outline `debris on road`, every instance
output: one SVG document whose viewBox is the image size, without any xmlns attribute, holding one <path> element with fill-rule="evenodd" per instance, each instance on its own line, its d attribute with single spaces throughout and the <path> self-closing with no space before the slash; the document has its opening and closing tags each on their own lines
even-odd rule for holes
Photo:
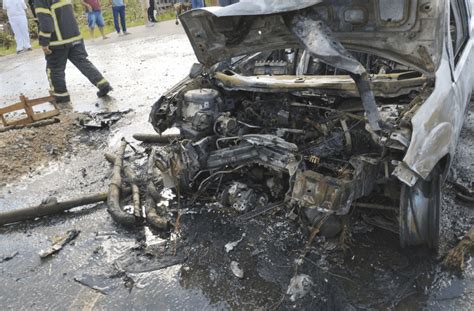
<svg viewBox="0 0 474 311">
<path fill-rule="evenodd" d="M 311 277 L 305 274 L 301 274 L 293 277 L 290 281 L 286 294 L 290 296 L 290 300 L 294 302 L 295 301 L 305 296 L 310 292 L 313 285 L 313 281 L 312 281 Z"/>
<path fill-rule="evenodd" d="M 79 124 L 85 128 L 94 129 L 107 128 L 122 118 L 126 114 L 132 111 L 131 109 L 127 109 L 129 110 L 110 112 L 88 113 L 85 117 L 80 120 Z"/>
<path fill-rule="evenodd" d="M 469 189 L 465 186 L 455 182 L 456 183 L 451 183 L 456 191 L 456 197 L 461 201 L 469 204 L 474 207 L 474 191 L 473 191 Z"/>
<path fill-rule="evenodd" d="M 470 229 L 457 245 L 447 254 L 443 261 L 443 265 L 447 268 L 453 270 L 462 271 L 465 267 L 465 257 L 469 255 L 469 253 L 474 247 L 474 226 L 470 228 Z"/>
<path fill-rule="evenodd" d="M 14 252 L 8 255 L 0 256 L 0 263 L 6 262 L 9 261 L 18 255 L 20 253 L 17 251 Z"/>
<path fill-rule="evenodd" d="M 235 249 L 234 248 L 238 246 L 239 243 L 243 240 L 246 235 L 247 234 L 243 233 L 241 238 L 239 240 L 232 242 L 227 243 L 225 246 L 225 251 L 228 253 Z"/>
<path fill-rule="evenodd" d="M 0 132 L 4 132 L 12 130 L 27 128 L 35 128 L 44 126 L 49 125 L 60 122 L 61 121 L 57 118 L 53 118 L 51 119 L 43 120 L 34 122 L 29 124 L 19 125 L 13 125 L 2 127 L 0 128 Z"/>
<path fill-rule="evenodd" d="M 144 229 L 145 238 L 145 242 L 147 247 L 153 247 L 166 244 L 168 241 L 165 239 L 163 239 L 158 236 L 154 235 L 151 231 L 149 227 L 145 226 Z"/>
<path fill-rule="evenodd" d="M 13 130 L 2 132 L 0 130 L 0 173 L 0 187 L 5 183 L 18 181 L 18 177 L 33 172 L 38 168 L 52 161 L 59 159 L 60 156 L 68 152 L 75 154 L 84 148 L 89 149 L 95 145 L 91 135 L 87 135 L 77 124 L 82 114 L 71 112 L 72 113 L 62 114 L 55 118 L 37 122 L 52 122 L 50 125 L 31 128 L 20 128 Z"/>
<path fill-rule="evenodd" d="M 72 241 L 79 235 L 80 231 L 79 230 L 71 229 L 73 230 L 68 230 L 65 235 L 53 238 L 53 244 L 48 248 L 39 252 L 39 255 L 42 259 L 47 257 L 61 250 L 64 246 Z"/>
<path fill-rule="evenodd" d="M 114 289 L 118 287 L 118 284 L 108 276 L 94 275 L 87 274 L 84 274 L 74 277 L 74 280 L 80 284 L 89 288 L 103 295 L 107 295 L 113 291 Z"/>
<path fill-rule="evenodd" d="M 242 279 L 244 276 L 244 272 L 240 267 L 238 262 L 234 261 L 233 260 L 230 264 L 230 268 L 233 274 L 238 278 Z"/>
</svg>

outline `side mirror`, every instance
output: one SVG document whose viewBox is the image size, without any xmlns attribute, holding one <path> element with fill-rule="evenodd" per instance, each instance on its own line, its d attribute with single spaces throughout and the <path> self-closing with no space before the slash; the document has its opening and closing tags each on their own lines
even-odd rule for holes
<svg viewBox="0 0 474 311">
<path fill-rule="evenodd" d="M 203 70 L 204 66 L 202 64 L 198 63 L 194 63 L 191 68 L 190 70 L 189 77 L 193 79 L 200 75 Z"/>
</svg>

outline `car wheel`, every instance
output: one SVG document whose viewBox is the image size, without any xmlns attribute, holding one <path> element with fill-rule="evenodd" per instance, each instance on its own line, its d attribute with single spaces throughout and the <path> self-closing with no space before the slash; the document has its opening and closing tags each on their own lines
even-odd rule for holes
<svg viewBox="0 0 474 311">
<path fill-rule="evenodd" d="M 442 179 L 440 167 L 436 166 L 426 180 L 421 179 L 412 187 L 403 184 L 401 189 L 400 206 L 399 226 L 400 232 L 400 242 L 402 247 L 421 245 L 427 245 L 429 248 L 437 250 L 439 243 L 440 215 L 441 201 L 441 183 Z"/>
</svg>

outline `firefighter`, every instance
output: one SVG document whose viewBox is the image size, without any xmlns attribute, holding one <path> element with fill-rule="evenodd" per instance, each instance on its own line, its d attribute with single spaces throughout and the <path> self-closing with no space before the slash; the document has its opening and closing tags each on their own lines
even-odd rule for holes
<svg viewBox="0 0 474 311">
<path fill-rule="evenodd" d="M 39 23 L 39 43 L 45 54 L 47 65 L 47 73 L 52 91 L 57 103 L 66 103 L 70 101 L 70 97 L 66 87 L 65 76 L 65 71 L 67 60 L 71 61 L 79 70 L 93 84 L 98 88 L 97 97 L 105 97 L 112 89 L 109 83 L 92 63 L 87 59 L 88 55 L 74 15 L 72 1 L 68 0 L 35 0 L 35 8 Z"/>
</svg>

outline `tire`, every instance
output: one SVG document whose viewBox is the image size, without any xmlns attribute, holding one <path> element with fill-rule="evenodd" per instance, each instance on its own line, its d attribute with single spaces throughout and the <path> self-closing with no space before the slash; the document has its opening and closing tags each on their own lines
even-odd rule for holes
<svg viewBox="0 0 474 311">
<path fill-rule="evenodd" d="M 431 249 L 438 250 L 439 242 L 440 219 L 442 174 L 439 166 L 436 166 L 426 180 L 421 179 L 412 187 L 403 184 L 401 188 L 400 203 L 399 230 L 400 241 L 401 247 L 416 246 L 424 245 Z"/>
</svg>

